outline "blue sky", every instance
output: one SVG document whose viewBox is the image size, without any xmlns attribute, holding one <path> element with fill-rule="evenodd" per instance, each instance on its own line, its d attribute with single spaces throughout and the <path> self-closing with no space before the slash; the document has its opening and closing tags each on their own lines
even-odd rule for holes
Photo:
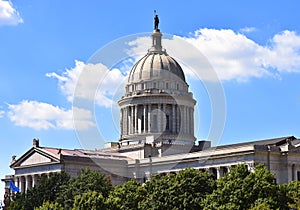
<svg viewBox="0 0 300 210">
<path fill-rule="evenodd" d="M 132 63 L 149 44 L 146 39 L 140 38 L 136 34 L 151 32 L 153 27 L 153 10 L 156 9 L 160 18 L 160 28 L 162 32 L 181 39 L 197 48 L 201 53 L 208 60 L 222 85 L 226 102 L 225 110 L 226 118 L 224 129 L 219 144 L 224 144 L 291 135 L 300 137 L 300 90 L 299 86 L 300 76 L 300 28 L 299 1 L 233 1 L 186 1 L 182 2 L 166 1 L 98 1 L 18 0 L 8 1 L 0 0 L 0 124 L 1 128 L 0 139 L 2 147 L 0 177 L 13 172 L 8 168 L 12 155 L 20 156 L 31 147 L 33 138 L 39 138 L 42 146 L 69 148 L 80 148 L 84 144 L 80 136 L 92 137 L 88 133 L 90 127 L 99 130 L 106 141 L 116 141 L 119 136 L 116 110 L 110 104 L 117 100 L 116 88 L 120 91 Z M 93 96 L 95 111 L 95 115 L 89 111 L 79 110 L 80 133 L 74 131 L 72 113 L 72 107 L 74 88 L 78 85 L 77 80 L 83 69 L 102 69 L 107 76 L 99 87 L 97 96 Z M 206 85 L 216 81 L 201 81 L 186 70 L 187 79 L 197 101 L 197 113 L 199 117 L 199 126 L 196 135 L 199 139 L 206 139 L 210 129 L 213 111 L 218 112 L 211 107 L 211 94 Z M 124 36 L 136 37 L 132 58 L 111 68 L 98 64 L 87 64 L 96 52 L 103 53 L 103 49 L 121 41 Z M 89 86 L 85 86 L 84 98 L 90 96 L 88 90 Z M 107 55 L 116 55 L 119 49 L 116 50 Z M 166 46 L 171 46 L 172 42 L 165 41 Z M 95 86 L 91 80 L 82 80 Z M 0 187 L 0 195 L 3 191 L 3 183 Z M 182 50 L 184 55 L 190 52 Z"/>
</svg>

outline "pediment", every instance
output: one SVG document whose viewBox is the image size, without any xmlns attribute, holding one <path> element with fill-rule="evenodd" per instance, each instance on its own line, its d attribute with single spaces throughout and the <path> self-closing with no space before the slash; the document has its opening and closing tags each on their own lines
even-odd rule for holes
<svg viewBox="0 0 300 210">
<path fill-rule="evenodd" d="M 47 164 L 57 162 L 59 162 L 59 159 L 56 157 L 45 151 L 41 148 L 32 148 L 20 157 L 19 159 L 12 163 L 10 167 L 14 168 L 17 167 L 25 167 L 30 166 Z"/>
<path fill-rule="evenodd" d="M 48 163 L 52 162 L 51 158 L 45 156 L 36 152 L 34 153 L 23 161 L 20 165 L 21 166 L 35 165 L 37 164 Z"/>
</svg>

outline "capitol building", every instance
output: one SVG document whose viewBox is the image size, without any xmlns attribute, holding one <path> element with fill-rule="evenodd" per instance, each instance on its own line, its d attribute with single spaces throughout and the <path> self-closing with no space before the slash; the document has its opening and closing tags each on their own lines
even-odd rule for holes
<svg viewBox="0 0 300 210">
<path fill-rule="evenodd" d="M 78 175 L 81 170 L 88 167 L 92 170 L 97 170 L 109 177 L 113 185 L 121 184 L 133 178 L 145 182 L 157 174 L 175 173 L 188 167 L 208 171 L 214 175 L 216 179 L 230 173 L 230 169 L 238 164 L 246 164 L 251 172 L 259 164 L 263 164 L 275 175 L 277 183 L 286 183 L 293 180 L 300 180 L 300 140 L 293 136 L 282 137 L 221 146 L 211 146 L 211 141 L 197 140 L 194 134 L 194 108 L 197 102 L 190 91 L 183 70 L 177 61 L 169 55 L 162 45 L 162 34 L 156 23 L 152 36 L 152 44 L 144 56 L 133 65 L 129 74 L 125 92 L 118 102 L 121 114 L 120 119 L 121 131 L 119 141 L 106 143 L 102 149 L 91 150 L 54 148 L 43 146 L 38 139 L 33 139 L 33 146 L 20 157 L 13 156 L 10 165 L 15 174 L 3 176 L 2 181 L 6 183 L 6 192 L 10 193 L 10 181 L 14 182 L 17 187 L 23 192 L 37 185 L 41 175 L 64 171 L 73 176 Z"/>
</svg>

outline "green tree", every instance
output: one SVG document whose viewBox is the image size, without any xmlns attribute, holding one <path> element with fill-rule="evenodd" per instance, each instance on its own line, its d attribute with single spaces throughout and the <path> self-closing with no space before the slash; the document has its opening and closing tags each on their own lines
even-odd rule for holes
<svg viewBox="0 0 300 210">
<path fill-rule="evenodd" d="M 64 208 L 66 209 L 70 209 L 73 207 L 74 199 L 76 195 L 80 195 L 86 192 L 91 191 L 95 191 L 102 194 L 104 198 L 106 198 L 112 188 L 111 182 L 107 179 L 105 175 L 97 171 L 93 171 L 87 168 L 87 169 L 81 171 L 81 172 L 78 176 L 71 178 L 71 179 L 68 183 L 63 186 L 62 187 L 61 191 L 58 198 L 57 198 L 59 203 L 63 204 Z"/>
<path fill-rule="evenodd" d="M 139 209 L 201 209 L 201 203 L 205 196 L 213 191 L 215 184 L 215 182 L 212 175 L 205 172 L 201 172 L 194 169 L 189 168 L 179 172 L 178 174 L 171 174 L 164 176 L 158 175 L 153 178 L 145 184 L 146 196 L 139 204 Z"/>
<path fill-rule="evenodd" d="M 43 203 L 40 207 L 37 207 L 33 210 L 64 210 L 62 206 L 62 205 L 57 202 L 51 202 L 47 201 Z"/>
<path fill-rule="evenodd" d="M 141 183 L 138 182 L 134 179 L 133 179 L 119 186 L 115 186 L 112 191 L 111 191 L 107 200 L 107 204 L 108 204 L 110 210 L 121 210 L 134 209 L 138 209 L 138 203 L 142 200 L 143 200 L 146 194 L 146 192 Z"/>
<path fill-rule="evenodd" d="M 285 185 L 283 185 L 283 187 L 285 190 L 288 206 L 293 209 L 295 209 L 299 210 L 300 208 L 300 182 L 296 180 L 297 181 L 293 181 Z"/>
<path fill-rule="evenodd" d="M 230 173 L 221 178 L 217 180 L 217 188 L 213 192 L 213 193 L 207 196 L 203 203 L 204 209 L 248 209 L 254 206 L 263 205 L 268 207 L 269 205 L 271 209 L 278 209 L 276 208 L 284 209 L 284 204 L 279 201 L 280 194 L 277 186 L 274 181 L 275 179 L 274 175 L 267 170 L 264 165 L 258 165 L 253 173 L 249 172 L 246 165 L 239 165 L 233 168 L 232 168 Z"/>
<path fill-rule="evenodd" d="M 107 209 L 106 205 L 105 200 L 101 193 L 94 191 L 88 191 L 80 195 L 76 195 L 75 197 L 74 204 L 72 210 L 105 210 Z"/>
<path fill-rule="evenodd" d="M 42 205 L 45 201 L 49 201 L 52 202 L 56 200 L 57 196 L 60 191 L 62 186 L 68 182 L 70 178 L 68 174 L 64 172 L 60 172 L 62 173 L 51 173 L 48 177 L 47 175 L 43 175 L 41 176 L 37 186 L 29 190 L 25 193 L 17 193 L 10 206 L 10 209 L 17 210 L 31 210 Z"/>
</svg>

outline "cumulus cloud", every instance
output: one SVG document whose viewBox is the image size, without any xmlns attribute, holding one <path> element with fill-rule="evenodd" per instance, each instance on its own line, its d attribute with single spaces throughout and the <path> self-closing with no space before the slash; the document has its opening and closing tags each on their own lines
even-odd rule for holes
<svg viewBox="0 0 300 210">
<path fill-rule="evenodd" d="M 244 35 L 235 32 L 229 29 L 225 30 L 208 29 L 204 28 L 195 32 L 195 36 L 192 38 L 186 38 L 184 39 L 197 47 L 208 59 L 211 63 L 221 80 L 231 80 L 244 81 L 254 77 L 258 78 L 266 76 L 277 76 L 281 73 L 288 72 L 300 72 L 300 56 L 299 52 L 300 48 L 300 37 L 294 31 L 285 31 L 276 35 L 264 46 L 258 44 Z"/>
<path fill-rule="evenodd" d="M 60 88 L 63 94 L 65 94 L 68 100 L 71 102 L 74 100 L 74 97 L 78 99 L 91 100 L 95 101 L 99 106 L 110 107 L 114 103 L 113 99 L 114 95 L 118 90 L 124 83 L 125 76 L 121 72 L 119 69 L 114 69 L 110 70 L 102 64 L 86 64 L 81 61 L 75 61 L 75 67 L 67 70 L 60 75 L 54 72 L 46 74 L 46 76 L 51 77 L 58 79 Z"/>
<path fill-rule="evenodd" d="M 195 78 L 195 71 L 204 80 L 213 80 L 217 79 L 213 75 L 209 75 L 213 70 L 221 81 L 227 81 L 235 80 L 239 82 L 247 81 L 252 78 L 272 77 L 277 78 L 283 73 L 300 73 L 300 36 L 294 32 L 287 30 L 274 35 L 274 37 L 267 41 L 265 45 L 260 45 L 243 34 L 235 32 L 230 29 L 212 29 L 204 28 L 196 31 L 192 37 L 184 37 L 174 36 L 163 40 L 163 47 L 166 48 L 170 55 L 184 62 L 188 65 L 195 63 L 194 68 L 197 64 L 198 67 L 192 69 L 186 68 L 184 69 L 187 76 Z M 138 55 L 146 50 L 151 43 L 150 37 L 142 37 L 128 44 L 132 47 L 128 52 L 129 55 Z M 207 58 L 213 69 L 205 65 L 205 59 L 201 57 L 199 52 Z M 182 40 L 189 43 L 194 47 L 198 49 L 198 52 L 185 44 Z M 245 28 L 243 32 L 249 32 L 255 30 L 254 28 Z"/>
<path fill-rule="evenodd" d="M 20 16 L 18 12 L 13 6 L 12 2 L 10 1 L 8 1 L 0 0 L 0 25 L 16 25 L 20 23 L 23 23 L 23 19 Z"/>
<path fill-rule="evenodd" d="M 34 101 L 30 101 L 24 100 L 18 104 L 13 105 L 11 104 L 8 105 L 8 116 L 11 121 L 15 123 L 15 125 L 25 127 L 33 128 L 37 130 L 54 128 L 55 129 L 74 129 L 73 115 L 73 111 L 76 111 L 80 117 L 77 123 L 78 126 L 75 128 L 82 129 L 86 129 L 91 126 L 95 125 L 91 122 L 92 116 L 91 112 L 87 110 L 75 108 L 72 110 L 66 110 L 57 106 L 54 106 L 50 104 Z"/>
</svg>

